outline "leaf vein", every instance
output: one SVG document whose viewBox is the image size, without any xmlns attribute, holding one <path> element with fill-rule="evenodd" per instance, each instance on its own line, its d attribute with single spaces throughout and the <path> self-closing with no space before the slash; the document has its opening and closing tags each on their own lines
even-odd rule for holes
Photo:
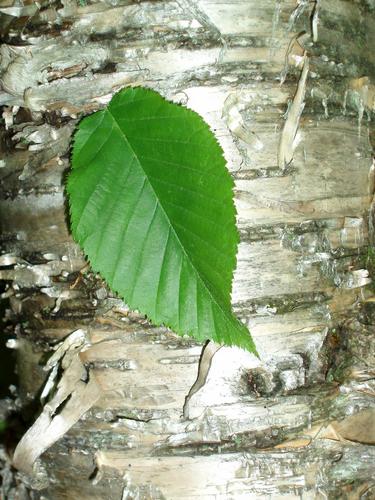
<svg viewBox="0 0 375 500">
<path fill-rule="evenodd" d="M 226 320 L 232 323 L 237 323 L 233 315 L 228 312 L 228 309 L 223 307 L 221 303 L 215 295 L 211 292 L 210 288 L 205 279 L 194 265 L 190 257 L 178 236 L 164 208 L 160 202 L 158 197 L 152 184 L 150 180 L 152 177 L 148 175 L 143 168 L 134 149 L 129 141 L 131 137 L 128 138 L 124 133 L 118 123 L 115 117 L 111 112 L 108 107 L 106 110 L 113 120 L 125 142 L 131 150 L 134 155 L 137 159 L 139 168 L 143 171 L 144 177 L 144 183 L 147 179 L 154 193 L 155 197 L 158 201 L 161 208 L 174 233 L 175 237 L 178 242 L 181 249 L 187 260 L 188 260 L 194 271 L 196 276 L 202 284 L 212 301 L 215 302 Z M 186 143 L 185 141 L 178 141 L 177 142 Z M 176 141 L 165 141 L 168 142 L 176 142 Z M 215 200 L 210 199 L 211 202 Z"/>
</svg>

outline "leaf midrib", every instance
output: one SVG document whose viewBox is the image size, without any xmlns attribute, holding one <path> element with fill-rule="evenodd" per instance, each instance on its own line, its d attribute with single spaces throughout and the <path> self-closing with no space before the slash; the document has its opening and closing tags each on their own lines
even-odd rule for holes
<svg viewBox="0 0 375 500">
<path fill-rule="evenodd" d="M 126 143 L 130 149 L 140 168 L 143 172 L 161 209 L 165 216 L 181 248 L 183 253 L 192 267 L 195 271 L 199 280 L 200 280 L 204 287 L 207 291 L 213 302 L 219 307 L 227 321 L 234 322 L 236 327 L 237 327 L 236 323 L 231 313 L 230 316 L 228 319 L 228 311 L 224 310 L 220 302 L 213 296 L 211 291 L 206 282 L 205 278 L 201 275 L 199 271 L 193 263 L 190 257 L 176 232 L 174 227 L 157 194 L 147 174 L 138 158 L 138 156 L 132 146 L 128 139 L 122 130 L 114 115 L 113 115 L 108 107 L 104 111 L 108 114 L 117 128 Z"/>
</svg>

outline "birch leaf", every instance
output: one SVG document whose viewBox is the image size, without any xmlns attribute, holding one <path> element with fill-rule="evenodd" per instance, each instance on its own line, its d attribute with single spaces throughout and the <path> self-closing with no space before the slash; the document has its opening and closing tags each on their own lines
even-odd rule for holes
<svg viewBox="0 0 375 500">
<path fill-rule="evenodd" d="M 167 101 L 154 91 L 139 87 L 124 89 L 114 96 L 106 108 L 83 119 L 75 135 L 72 159 L 72 170 L 69 176 L 67 188 L 70 200 L 71 223 L 73 236 L 87 255 L 92 267 L 131 308 L 138 309 L 156 325 L 164 324 L 179 334 L 187 334 L 201 341 L 209 339 L 220 344 L 236 345 L 256 353 L 249 331 L 233 314 L 231 306 L 231 289 L 238 242 L 233 199 L 233 181 L 226 167 L 222 151 L 209 127 L 199 115 L 188 109 Z"/>
</svg>

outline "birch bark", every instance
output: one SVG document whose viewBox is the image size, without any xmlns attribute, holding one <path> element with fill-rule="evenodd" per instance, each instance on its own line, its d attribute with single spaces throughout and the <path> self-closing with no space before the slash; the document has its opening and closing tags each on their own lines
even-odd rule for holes
<svg viewBox="0 0 375 500">
<path fill-rule="evenodd" d="M 48 366 L 50 373 L 43 399 L 57 381 L 59 387 L 13 460 L 21 471 L 12 475 L 3 453 L 3 497 L 19 499 L 27 484 L 30 498 L 63 499 L 108 499 L 373 498 L 375 490 L 373 474 L 375 432 L 374 297 L 369 272 L 374 268 L 371 215 L 374 180 L 372 153 L 374 98 L 374 4 L 372 0 L 349 2 L 342 0 L 256 0 L 133 1 L 129 0 L 12 2 L 1 2 L 1 70 L 3 117 L 0 181 L 3 228 L 0 278 L 6 282 L 7 318 L 15 325 L 10 346 L 17 349 L 20 405 L 25 407 L 39 395 L 46 380 L 45 359 L 63 339 Z M 111 294 L 99 277 L 92 274 L 68 231 L 64 186 L 71 136 L 79 117 L 105 105 L 115 91 L 127 85 L 145 85 L 199 112 L 212 127 L 221 143 L 236 184 L 236 201 L 241 238 L 232 299 L 236 312 L 250 327 L 262 360 L 236 349 L 222 348 L 213 355 L 206 383 L 193 395 L 183 416 L 184 400 L 196 378 L 202 346 L 151 324 Z"/>
</svg>

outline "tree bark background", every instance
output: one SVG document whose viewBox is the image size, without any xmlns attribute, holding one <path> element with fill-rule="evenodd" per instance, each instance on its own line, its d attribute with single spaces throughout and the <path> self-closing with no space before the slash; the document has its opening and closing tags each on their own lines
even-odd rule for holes
<svg viewBox="0 0 375 500">
<path fill-rule="evenodd" d="M 2 248 L 0 278 L 6 282 L 9 307 L 5 316 L 15 327 L 9 346 L 16 348 L 19 383 L 18 405 L 25 407 L 39 395 L 47 374 L 41 367 L 57 342 L 82 329 L 81 344 L 65 344 L 66 350 L 54 366 L 67 394 L 51 413 L 67 425 L 73 411 L 84 411 L 88 384 L 93 381 L 101 394 L 71 429 L 39 458 L 33 474 L 11 473 L 4 451 L 3 497 L 17 498 L 28 484 L 31 498 L 63 499 L 232 498 L 373 498 L 375 377 L 374 372 L 374 299 L 368 271 L 374 266 L 371 214 L 374 179 L 372 152 L 374 98 L 374 1 L 314 0 L 263 0 L 132 1 L 128 0 L 15 2 L 6 0 L 1 3 L 1 71 L 3 115 L 1 172 Z M 183 403 L 196 377 L 202 347 L 190 339 L 177 337 L 165 328 L 156 328 L 110 293 L 102 281 L 89 270 L 81 252 L 69 235 L 64 187 L 71 137 L 79 117 L 103 106 L 115 91 L 126 85 L 147 85 L 199 112 L 211 126 L 222 145 L 236 185 L 236 201 L 241 238 L 232 299 L 237 314 L 249 325 L 262 360 L 236 349 L 222 348 L 214 355 L 206 384 L 190 401 L 188 419 L 182 416 Z M 55 429 L 34 437 L 34 451 Z M 22 456 L 25 471 L 31 457 Z M 72 380 L 65 374 L 76 368 Z"/>
</svg>

